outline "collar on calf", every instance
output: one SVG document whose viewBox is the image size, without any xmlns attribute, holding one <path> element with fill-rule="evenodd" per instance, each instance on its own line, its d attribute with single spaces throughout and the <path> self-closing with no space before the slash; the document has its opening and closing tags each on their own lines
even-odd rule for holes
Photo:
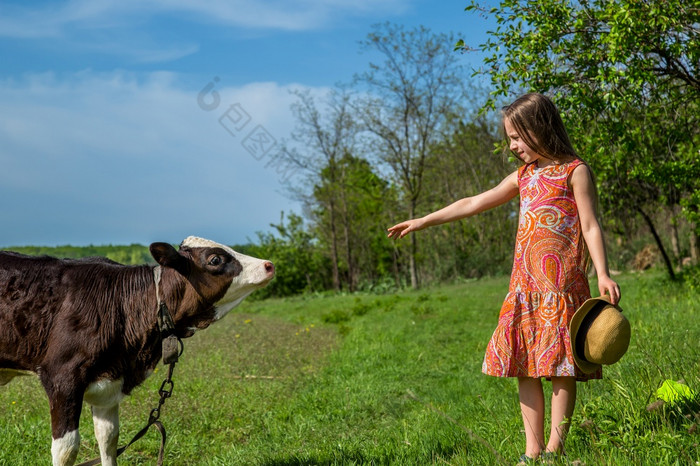
<svg viewBox="0 0 700 466">
<path fill-rule="evenodd" d="M 162 356 L 164 364 L 169 364 L 177 362 L 183 346 L 181 341 L 175 334 L 175 326 L 170 312 L 166 304 L 162 301 L 160 293 L 160 283 L 162 272 L 161 266 L 157 266 L 153 269 L 158 309 L 158 324 L 160 332 L 162 344 Z"/>
</svg>

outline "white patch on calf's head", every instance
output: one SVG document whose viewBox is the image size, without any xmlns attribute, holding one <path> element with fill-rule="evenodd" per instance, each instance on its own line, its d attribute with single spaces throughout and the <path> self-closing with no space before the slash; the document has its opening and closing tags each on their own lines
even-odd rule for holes
<svg viewBox="0 0 700 466">
<path fill-rule="evenodd" d="M 231 248 L 216 242 L 206 239 L 198 237 L 193 236 L 189 236 L 181 243 L 180 247 L 187 247 L 192 248 L 203 247 L 207 247 L 211 248 L 216 247 L 224 249 L 230 252 L 234 252 Z"/>
<path fill-rule="evenodd" d="M 221 248 L 233 256 L 242 265 L 242 271 L 233 280 L 224 297 L 220 300 L 223 304 L 217 308 L 215 319 L 219 319 L 245 299 L 250 294 L 257 289 L 265 286 L 275 276 L 274 267 L 270 261 L 256 258 L 239 253 L 229 247 L 210 240 L 194 236 L 190 236 L 181 243 L 180 247 L 197 248 Z"/>
</svg>

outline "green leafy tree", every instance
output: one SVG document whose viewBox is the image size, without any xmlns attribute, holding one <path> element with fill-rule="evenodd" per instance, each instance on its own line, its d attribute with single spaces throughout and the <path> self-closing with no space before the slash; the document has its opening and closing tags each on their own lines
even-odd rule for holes
<svg viewBox="0 0 700 466">
<path fill-rule="evenodd" d="M 387 275 L 393 261 L 392 246 L 386 239 L 385 220 L 388 214 L 389 207 L 395 199 L 395 191 L 390 188 L 387 182 L 378 176 L 367 161 L 347 153 L 332 167 L 328 166 L 321 173 L 321 178 L 314 189 L 313 198 L 317 200 L 313 217 L 315 221 L 315 236 L 319 238 L 322 244 L 336 241 L 341 245 L 340 264 L 348 291 L 355 291 L 361 282 L 371 282 Z M 337 199 L 338 206 L 334 216 L 323 200 L 330 198 Z M 334 235 L 329 234 L 334 220 L 338 228 Z"/>
<path fill-rule="evenodd" d="M 258 233 L 258 243 L 240 246 L 236 246 L 236 250 L 248 255 L 266 259 L 273 262 L 277 271 L 275 279 L 265 288 L 256 292 L 257 299 L 273 296 L 287 296 L 312 291 L 321 291 L 329 288 L 331 284 L 328 279 L 330 267 L 327 259 L 320 254 L 317 239 L 308 231 L 301 216 L 290 213 L 286 222 L 283 214 L 279 224 L 270 224 L 276 233 Z"/>
<path fill-rule="evenodd" d="M 456 47 L 466 50 L 476 48 L 487 54 L 483 67 L 476 72 L 490 75 L 494 90 L 487 106 L 494 107 L 497 100 L 528 90 L 549 93 L 554 96 L 583 157 L 590 162 L 597 176 L 602 204 L 607 212 L 623 223 L 633 214 L 639 214 L 648 226 L 664 258 L 669 274 L 674 275 L 673 268 L 654 220 L 654 211 L 662 211 L 665 218 L 670 218 L 677 207 L 682 207 L 686 218 L 693 226 L 692 244 L 697 247 L 700 176 L 700 136 L 698 120 L 700 96 L 700 8 L 694 0 L 584 0 L 575 2 L 556 0 L 503 0 L 495 8 L 487 8 L 472 0 L 466 10 L 495 17 L 497 25 L 486 42 L 476 47 L 459 40 Z"/>
<path fill-rule="evenodd" d="M 517 222 L 518 205 L 516 200 L 505 205 L 458 222 L 453 222 L 421 232 L 423 239 L 420 244 L 419 258 L 430 265 L 425 273 L 428 280 L 435 281 L 451 280 L 459 276 L 473 277 L 488 274 L 508 273 L 512 267 L 513 247 Z M 441 142 L 434 146 L 426 163 L 426 194 L 420 206 L 421 210 L 427 212 L 433 211 L 461 198 L 478 194 L 495 186 L 517 167 L 502 154 L 494 154 L 494 146 L 498 141 L 495 122 L 483 116 L 465 121 L 458 121 L 452 132 L 444 135 Z"/>
<path fill-rule="evenodd" d="M 423 194 L 425 165 L 431 147 L 449 122 L 449 116 L 459 113 L 464 102 L 463 73 L 456 56 L 451 52 L 449 44 L 455 43 L 451 35 L 443 34 L 432 34 L 425 26 L 407 31 L 402 27 L 386 23 L 376 27 L 361 44 L 363 50 L 373 52 L 384 61 L 380 64 L 371 61 L 369 71 L 356 75 L 354 82 L 367 97 L 357 100 L 356 113 L 372 140 L 372 148 L 377 160 L 389 168 L 391 179 L 400 189 L 406 212 L 400 218 L 407 216 L 413 218 L 416 214 L 416 208 Z M 419 282 L 415 258 L 417 250 L 417 235 L 410 235 L 409 268 L 411 285 L 416 288 Z"/>
<path fill-rule="evenodd" d="M 331 261 L 333 288 L 338 291 L 341 286 L 340 272 L 341 226 L 342 209 L 344 209 L 342 196 L 345 191 L 339 160 L 349 151 L 353 149 L 357 127 L 350 112 L 350 94 L 341 89 L 333 89 L 324 98 L 320 108 L 313 96 L 307 91 L 299 91 L 295 93 L 298 99 L 291 107 L 297 122 L 292 137 L 300 146 L 286 150 L 286 155 L 306 172 L 308 184 L 314 186 L 323 184 L 324 188 L 320 190 L 316 189 L 312 198 L 297 188 L 297 195 L 304 200 L 306 205 L 312 210 L 320 208 L 325 214 L 323 236 L 327 241 L 329 256 Z"/>
</svg>

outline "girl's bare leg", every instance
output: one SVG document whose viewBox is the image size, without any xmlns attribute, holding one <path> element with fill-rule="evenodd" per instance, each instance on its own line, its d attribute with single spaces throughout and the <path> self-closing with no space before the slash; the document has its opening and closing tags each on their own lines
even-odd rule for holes
<svg viewBox="0 0 700 466">
<path fill-rule="evenodd" d="M 575 405 L 576 397 L 576 381 L 574 377 L 552 377 L 552 391 L 551 414 L 552 420 L 550 436 L 546 447 L 546 451 L 555 452 L 563 452 L 565 439 L 568 432 Z"/>
<path fill-rule="evenodd" d="M 526 439 L 526 449 L 525 454 L 532 458 L 537 458 L 544 447 L 544 396 L 540 378 L 518 377 L 519 389 L 519 397 L 521 410 L 524 424 Z"/>
</svg>

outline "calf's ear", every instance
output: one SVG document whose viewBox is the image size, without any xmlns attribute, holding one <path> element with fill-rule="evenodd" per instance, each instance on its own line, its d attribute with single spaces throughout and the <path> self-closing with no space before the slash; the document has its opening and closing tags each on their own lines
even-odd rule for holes
<svg viewBox="0 0 700 466">
<path fill-rule="evenodd" d="M 159 242 L 151 244 L 149 248 L 152 256 L 161 266 L 173 268 L 185 276 L 188 272 L 189 266 L 187 259 L 180 254 L 178 252 L 173 246 L 167 243 Z"/>
</svg>

